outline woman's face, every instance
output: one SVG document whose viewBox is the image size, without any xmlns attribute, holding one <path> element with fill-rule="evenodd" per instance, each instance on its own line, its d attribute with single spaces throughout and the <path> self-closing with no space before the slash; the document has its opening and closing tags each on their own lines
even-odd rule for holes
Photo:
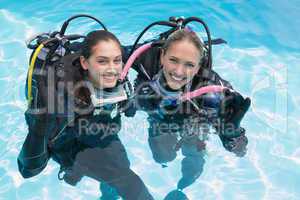
<svg viewBox="0 0 300 200">
<path fill-rule="evenodd" d="M 200 67 L 199 64 L 201 56 L 199 51 L 193 43 L 187 40 L 183 40 L 181 41 L 177 41 L 171 44 L 167 50 L 161 54 L 161 63 L 163 67 L 163 73 L 165 77 L 166 81 L 168 85 L 171 89 L 178 90 L 192 80 L 199 70 Z"/>
<path fill-rule="evenodd" d="M 96 87 L 100 89 L 111 88 L 115 87 L 120 74 L 122 69 L 122 55 L 121 50 L 119 46 L 115 41 L 110 40 L 108 41 L 100 41 L 92 48 L 92 52 L 91 56 L 86 60 L 82 55 L 80 59 L 82 68 L 88 71 L 88 75 L 89 79 L 93 84 Z"/>
</svg>

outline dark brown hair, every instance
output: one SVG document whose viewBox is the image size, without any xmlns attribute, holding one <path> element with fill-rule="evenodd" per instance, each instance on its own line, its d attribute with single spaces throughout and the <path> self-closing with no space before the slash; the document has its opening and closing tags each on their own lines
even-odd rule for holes
<svg viewBox="0 0 300 200">
<path fill-rule="evenodd" d="M 87 34 L 86 38 L 84 39 L 83 44 L 81 51 L 81 55 L 85 58 L 87 59 L 91 56 L 93 47 L 100 41 L 107 41 L 111 40 L 115 42 L 119 45 L 120 49 L 122 50 L 120 41 L 117 38 L 114 34 L 108 31 L 102 30 L 96 30 L 98 31 L 93 31 Z"/>
</svg>

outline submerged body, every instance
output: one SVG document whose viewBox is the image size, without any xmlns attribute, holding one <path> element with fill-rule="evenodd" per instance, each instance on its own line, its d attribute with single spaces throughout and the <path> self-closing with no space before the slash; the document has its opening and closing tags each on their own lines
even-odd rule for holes
<svg viewBox="0 0 300 200">
<path fill-rule="evenodd" d="M 114 187 L 123 199 L 153 199 L 142 180 L 130 168 L 130 164 L 124 147 L 117 135 L 121 128 L 121 114 L 124 110 L 122 106 L 124 99 L 104 105 L 100 95 L 119 93 L 122 88 L 117 86 L 117 80 L 122 67 L 122 57 L 120 43 L 111 33 L 104 31 L 96 31 L 90 33 L 85 40 L 81 55 L 73 54 L 65 56 L 53 66 L 57 70 L 63 70 L 64 77 L 59 77 L 52 83 L 56 89 L 54 94 L 49 93 L 44 96 L 36 92 L 33 100 L 25 114 L 27 125 L 28 123 L 29 131 L 18 158 L 19 171 L 25 179 L 39 174 L 46 166 L 50 157 L 60 164 L 59 178 L 72 185 L 76 185 L 84 175 Z M 43 91 L 42 80 L 38 79 L 37 91 Z M 48 101 L 50 95 L 56 95 L 53 102 Z M 51 106 L 55 107 L 54 112 L 48 111 Z M 59 84 L 63 85 L 63 89 L 59 90 Z M 45 108 L 47 112 L 37 112 Z M 102 191 L 104 199 L 106 194 Z"/>
<path fill-rule="evenodd" d="M 203 157 L 205 148 L 205 141 L 211 132 L 211 128 L 215 128 L 215 133 L 219 136 L 225 148 L 239 156 L 244 156 L 246 152 L 247 139 L 244 133 L 244 129 L 239 126 L 240 121 L 250 105 L 250 101 L 244 99 L 236 92 L 232 92 L 232 86 L 226 81 L 221 78 L 217 73 L 210 69 L 205 68 L 202 63 L 204 51 L 201 43 L 194 33 L 183 30 L 178 30 L 171 34 L 162 47 L 153 47 L 142 54 L 135 62 L 133 68 L 139 73 L 134 85 L 136 98 L 135 105 L 136 109 L 144 111 L 148 114 L 149 129 L 148 130 L 148 141 L 154 160 L 163 166 L 176 158 L 177 152 L 180 148 L 184 157 L 181 166 L 182 178 L 178 181 L 177 190 L 181 190 L 192 184 L 201 175 L 205 161 Z M 186 101 L 180 101 L 180 97 L 205 86 L 211 85 L 218 85 L 229 89 L 224 93 L 210 93 L 190 99 Z M 232 125 L 231 131 L 225 126 Z M 235 114 L 240 111 L 239 115 Z"/>
</svg>

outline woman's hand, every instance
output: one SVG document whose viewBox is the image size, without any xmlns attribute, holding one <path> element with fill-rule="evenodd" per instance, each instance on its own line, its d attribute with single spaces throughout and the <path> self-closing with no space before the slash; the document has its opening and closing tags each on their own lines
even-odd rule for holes
<svg viewBox="0 0 300 200">
<path fill-rule="evenodd" d="M 239 136 L 235 137 L 227 137 L 220 135 L 221 140 L 223 145 L 225 149 L 237 155 L 235 156 L 242 157 L 246 154 L 248 141 L 247 137 L 245 135 L 245 129 L 244 129 L 240 127 L 237 131 L 239 131 Z"/>
<path fill-rule="evenodd" d="M 227 127 L 229 123 L 232 126 L 236 129 L 240 127 L 240 123 L 243 118 L 245 114 L 248 110 L 250 106 L 251 102 L 250 98 L 243 98 L 239 93 L 234 91 L 226 90 L 224 93 L 225 97 L 224 98 L 221 102 L 220 116 L 222 120 L 222 121 Z M 224 130 L 225 132 L 226 134 L 226 130 Z"/>
</svg>

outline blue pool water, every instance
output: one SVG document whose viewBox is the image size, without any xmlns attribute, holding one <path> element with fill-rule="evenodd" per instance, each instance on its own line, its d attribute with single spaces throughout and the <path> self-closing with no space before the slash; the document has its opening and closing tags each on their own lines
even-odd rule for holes
<svg viewBox="0 0 300 200">
<path fill-rule="evenodd" d="M 84 13 L 91 14 L 99 19 L 126 44 L 131 44 L 142 29 L 147 25 L 157 20 L 166 20 L 170 16 L 199 16 L 207 22 L 214 37 L 221 37 L 227 40 L 229 44 L 213 47 L 214 67 L 220 75 L 231 82 L 236 89 L 246 96 L 250 96 L 253 103 L 242 124 L 246 128 L 249 140 L 248 153 L 244 158 L 238 158 L 223 149 L 219 140 L 213 134 L 209 139 L 204 170 L 198 181 L 184 191 L 191 200 L 251 200 L 255 199 L 272 200 L 300 200 L 300 97 L 299 93 L 300 57 L 300 1 L 267 0 L 263 1 L 231 0 L 218 1 L 212 0 L 202 1 L 198 0 L 150 1 L 145 0 L 137 1 L 102 1 L 82 0 L 22 1 L 0 0 L 0 93 L 0 199 L 98 199 L 100 195 L 97 182 L 85 177 L 76 188 L 57 180 L 58 165 L 51 160 L 42 174 L 25 181 L 17 171 L 16 158 L 26 135 L 27 131 L 23 114 L 26 108 L 26 102 L 23 94 L 30 52 L 25 46 L 24 40 L 35 33 L 52 31 L 59 29 L 64 20 L 73 14 Z M 160 200 L 170 191 L 174 189 L 180 177 L 180 168 L 181 154 L 165 169 L 153 161 L 147 142 L 147 131 L 146 114 L 138 113 L 135 120 L 123 118 L 124 124 L 120 136 L 127 149 L 133 170 L 140 175 L 156 199 Z M 69 32 L 85 33 L 97 27 L 92 23 L 84 21 L 85 23 L 75 22 L 70 25 Z M 163 28 L 154 28 L 146 35 L 150 38 Z"/>
</svg>

